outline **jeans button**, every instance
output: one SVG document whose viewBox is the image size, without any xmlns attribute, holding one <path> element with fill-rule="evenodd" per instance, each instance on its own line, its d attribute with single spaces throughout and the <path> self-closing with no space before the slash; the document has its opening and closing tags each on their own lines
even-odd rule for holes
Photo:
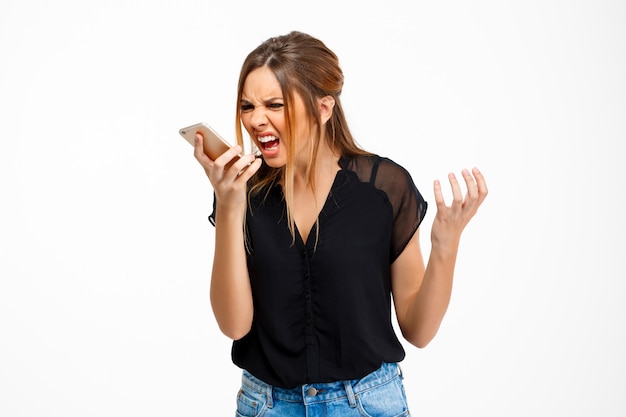
<svg viewBox="0 0 626 417">
<path fill-rule="evenodd" d="M 318 392 L 316 388 L 312 387 L 309 387 L 307 391 L 307 395 L 312 397 L 313 396 L 317 395 Z"/>
</svg>

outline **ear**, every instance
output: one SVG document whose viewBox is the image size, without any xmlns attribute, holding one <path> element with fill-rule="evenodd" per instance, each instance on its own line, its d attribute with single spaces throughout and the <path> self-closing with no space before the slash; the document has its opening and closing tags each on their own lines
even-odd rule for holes
<svg viewBox="0 0 626 417">
<path fill-rule="evenodd" d="M 334 98 L 330 96 L 326 96 L 318 99 L 318 104 L 320 116 L 321 121 L 323 125 L 330 119 L 332 115 L 335 102 Z"/>
</svg>

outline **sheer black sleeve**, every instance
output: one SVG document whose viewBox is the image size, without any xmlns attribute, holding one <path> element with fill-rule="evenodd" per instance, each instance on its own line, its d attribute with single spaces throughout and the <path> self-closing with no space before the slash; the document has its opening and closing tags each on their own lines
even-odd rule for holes
<svg viewBox="0 0 626 417">
<path fill-rule="evenodd" d="M 424 199 L 414 183 L 409 172 L 399 165 L 388 159 L 381 158 L 374 181 L 374 186 L 386 193 L 393 208 L 394 218 L 394 222 L 392 238 L 391 257 L 392 262 L 399 256 L 415 233 L 424 218 L 427 208 L 427 203 Z"/>
<path fill-rule="evenodd" d="M 376 156 L 356 158 L 351 161 L 349 169 L 354 170 L 362 182 L 368 182 L 381 192 L 385 193 L 392 207 L 394 221 L 390 254 L 392 263 L 400 255 L 417 230 L 423 220 L 427 210 L 427 203 L 417 188 L 409 172 L 401 166 L 388 158 Z"/>
</svg>

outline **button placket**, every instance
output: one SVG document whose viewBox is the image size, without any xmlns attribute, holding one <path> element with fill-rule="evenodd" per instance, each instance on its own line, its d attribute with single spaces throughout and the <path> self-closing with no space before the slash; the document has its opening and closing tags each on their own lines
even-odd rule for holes
<svg viewBox="0 0 626 417">
<path fill-rule="evenodd" d="M 310 254 L 308 249 L 304 248 L 302 252 L 304 267 L 303 286 L 304 298 L 303 296 L 304 308 L 304 316 L 305 320 L 304 327 L 304 338 L 306 346 L 307 366 L 308 376 L 312 379 L 319 378 L 319 355 L 317 343 L 314 330 L 314 319 L 312 303 L 313 299 L 311 285 L 311 275 Z"/>
</svg>

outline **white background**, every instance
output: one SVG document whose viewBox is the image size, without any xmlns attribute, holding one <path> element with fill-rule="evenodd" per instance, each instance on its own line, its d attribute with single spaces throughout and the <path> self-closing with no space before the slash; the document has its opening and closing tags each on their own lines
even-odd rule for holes
<svg viewBox="0 0 626 417">
<path fill-rule="evenodd" d="M 230 341 L 218 331 L 207 300 L 214 230 L 207 221 L 213 193 L 189 146 L 177 133 L 179 128 L 204 119 L 232 141 L 237 77 L 244 56 L 266 38 L 296 29 L 317 36 L 339 55 L 346 78 L 342 102 L 356 137 L 365 148 L 392 158 L 407 167 L 431 206 L 421 234 L 425 253 L 429 248 L 429 228 L 435 212 L 431 181 L 467 167 L 480 166 L 488 181 L 491 193 L 463 236 L 451 306 L 436 339 L 424 350 L 408 346 L 403 366 L 410 407 L 416 416 L 622 416 L 626 414 L 626 353 L 624 174 L 626 131 L 626 5 L 619 1 L 363 1 L 359 2 L 229 1 L 2 1 L 0 13 L 0 416 L 231 416 L 241 373 L 230 361 Z"/>
</svg>

